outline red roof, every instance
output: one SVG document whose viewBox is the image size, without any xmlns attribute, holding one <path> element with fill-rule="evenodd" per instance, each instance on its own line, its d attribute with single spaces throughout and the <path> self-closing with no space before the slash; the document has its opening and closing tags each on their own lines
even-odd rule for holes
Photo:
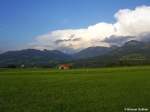
<svg viewBox="0 0 150 112">
<path fill-rule="evenodd" d="M 69 64 L 61 64 L 60 67 L 71 67 L 71 65 Z"/>
</svg>

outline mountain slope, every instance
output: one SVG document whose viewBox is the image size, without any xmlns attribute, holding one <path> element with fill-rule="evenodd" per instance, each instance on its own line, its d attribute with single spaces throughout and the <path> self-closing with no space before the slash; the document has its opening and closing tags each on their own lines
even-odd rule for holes
<svg viewBox="0 0 150 112">
<path fill-rule="evenodd" d="M 56 50 L 50 51 L 46 50 L 42 51 L 33 49 L 25 49 L 27 50 L 15 51 L 11 51 L 4 53 L 0 55 L 0 66 L 3 67 L 14 65 L 17 66 L 23 65 L 22 64 L 26 66 L 47 66 L 54 65 L 62 61 L 68 60 L 71 59 L 71 56 L 68 55 Z"/>
<path fill-rule="evenodd" d="M 63 63 L 72 63 L 74 67 L 95 67 L 114 66 L 134 65 L 150 64 L 150 42 L 141 42 L 133 40 L 124 44 L 123 46 L 119 47 L 114 46 L 109 48 L 105 47 L 90 47 L 79 52 L 75 54 L 71 55 L 66 54 L 56 50 L 51 50 L 53 51 L 46 50 L 42 51 L 33 49 L 29 49 L 18 51 L 11 51 L 4 53 L 0 54 L 0 67 L 10 67 L 15 66 L 20 67 L 21 65 L 25 65 L 25 67 L 56 67 L 58 64 Z"/>
<path fill-rule="evenodd" d="M 102 55 L 106 54 L 111 51 L 111 48 L 105 47 L 91 47 L 87 48 L 83 50 L 82 50 L 79 52 L 75 54 L 74 55 L 75 58 L 78 59 L 84 59 L 93 57 Z"/>
<path fill-rule="evenodd" d="M 112 50 L 109 52 L 103 55 L 98 56 L 86 59 L 81 59 L 73 62 L 76 67 L 95 67 L 112 66 L 118 66 L 131 65 L 135 65 L 150 64 L 150 43 L 141 42 L 133 40 L 126 43 L 122 46 Z"/>
</svg>

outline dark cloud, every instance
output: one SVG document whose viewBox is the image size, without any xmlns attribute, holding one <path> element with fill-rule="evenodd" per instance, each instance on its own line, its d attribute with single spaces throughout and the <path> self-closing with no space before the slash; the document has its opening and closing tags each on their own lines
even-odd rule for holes
<svg viewBox="0 0 150 112">
<path fill-rule="evenodd" d="M 117 36 L 113 35 L 109 37 L 105 38 L 105 40 L 103 42 L 109 43 L 111 45 L 122 45 L 126 42 L 132 40 L 136 40 L 146 42 L 150 42 L 150 34 L 148 31 L 147 33 L 143 33 L 137 36 Z"/>
<path fill-rule="evenodd" d="M 80 41 L 82 39 L 80 38 L 76 38 L 72 39 L 72 41 Z"/>
<path fill-rule="evenodd" d="M 102 41 L 108 43 L 111 45 L 121 45 L 130 40 L 136 38 L 133 36 L 117 36 L 113 35 L 111 36 L 104 39 L 106 40 Z"/>
<path fill-rule="evenodd" d="M 77 35 L 74 34 L 72 34 L 68 37 L 72 39 L 73 38 Z"/>
<path fill-rule="evenodd" d="M 143 33 L 136 38 L 141 41 L 148 42 L 150 41 L 150 33 L 148 31 L 147 33 Z"/>
<path fill-rule="evenodd" d="M 71 39 L 58 39 L 60 40 L 56 40 L 55 43 L 58 44 L 64 42 L 71 41 Z"/>
<path fill-rule="evenodd" d="M 77 39 L 75 35 L 76 34 L 71 34 L 69 37 L 69 39 L 60 39 L 55 41 L 56 45 L 57 44 L 65 42 L 70 42 L 68 41 L 72 42 L 79 41 L 82 39 L 78 37 Z"/>
</svg>

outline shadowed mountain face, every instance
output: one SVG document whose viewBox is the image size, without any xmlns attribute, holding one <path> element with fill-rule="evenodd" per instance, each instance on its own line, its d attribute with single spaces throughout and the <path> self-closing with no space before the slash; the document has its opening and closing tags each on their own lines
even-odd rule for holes
<svg viewBox="0 0 150 112">
<path fill-rule="evenodd" d="M 71 59 L 71 56 L 68 55 L 56 50 L 50 51 L 46 50 L 42 51 L 33 49 L 25 49 L 27 50 L 15 51 L 11 51 L 4 53 L 0 55 L 0 66 L 3 67 L 15 65 L 15 66 L 19 66 L 23 64 L 26 66 L 34 67 L 35 66 L 51 66 L 55 65 L 60 62 L 66 60 Z"/>
<path fill-rule="evenodd" d="M 83 50 L 82 50 L 79 52 L 73 55 L 76 59 L 82 59 L 89 58 L 102 55 L 109 53 L 112 49 L 107 47 L 90 47 L 88 48 L 87 48 Z"/>
<path fill-rule="evenodd" d="M 132 40 L 130 41 L 129 41 L 122 46 L 117 49 L 114 51 L 112 51 L 112 54 L 115 55 L 122 55 L 122 56 L 135 53 L 140 54 L 147 54 L 148 56 L 150 49 L 150 45 L 149 47 L 150 43 L 143 42 Z"/>
<path fill-rule="evenodd" d="M 73 62 L 75 66 L 86 67 L 96 67 L 113 66 L 120 66 L 141 65 L 150 64 L 150 43 L 148 42 L 141 42 L 133 40 L 124 44 L 123 46 L 119 47 L 115 47 L 115 49 L 110 48 L 111 50 L 107 53 L 103 55 L 98 56 L 89 58 L 87 59 L 81 59 Z"/>
<path fill-rule="evenodd" d="M 128 42 L 127 42 L 122 46 L 120 47 L 114 46 L 107 48 L 109 47 L 90 47 L 79 52 L 71 55 L 66 54 L 60 51 L 54 50 L 51 51 L 47 50 L 42 51 L 33 49 L 29 49 L 18 51 L 11 51 L 1 54 L 0 55 L 0 67 L 8 67 L 15 66 L 19 67 L 22 65 L 26 66 L 27 67 L 56 67 L 58 64 L 63 63 L 71 63 L 76 67 L 92 67 L 111 66 L 116 66 L 129 65 L 133 65 L 150 64 L 150 42 L 142 42 L 133 40 Z"/>
</svg>

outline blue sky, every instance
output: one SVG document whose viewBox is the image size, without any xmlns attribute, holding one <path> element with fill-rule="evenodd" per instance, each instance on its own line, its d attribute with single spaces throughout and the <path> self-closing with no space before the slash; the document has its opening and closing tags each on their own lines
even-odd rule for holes
<svg viewBox="0 0 150 112">
<path fill-rule="evenodd" d="M 123 8 L 133 9 L 137 6 L 146 5 L 150 5 L 150 1 L 148 0 L 0 0 L 0 50 L 3 51 L 14 49 L 19 49 L 26 48 L 28 44 L 29 43 L 35 40 L 35 37 L 54 30 L 63 29 L 74 29 L 87 27 L 87 26 L 95 24 L 99 22 L 111 22 L 111 23 L 115 22 L 114 15 L 119 9 L 125 9 Z"/>
</svg>

